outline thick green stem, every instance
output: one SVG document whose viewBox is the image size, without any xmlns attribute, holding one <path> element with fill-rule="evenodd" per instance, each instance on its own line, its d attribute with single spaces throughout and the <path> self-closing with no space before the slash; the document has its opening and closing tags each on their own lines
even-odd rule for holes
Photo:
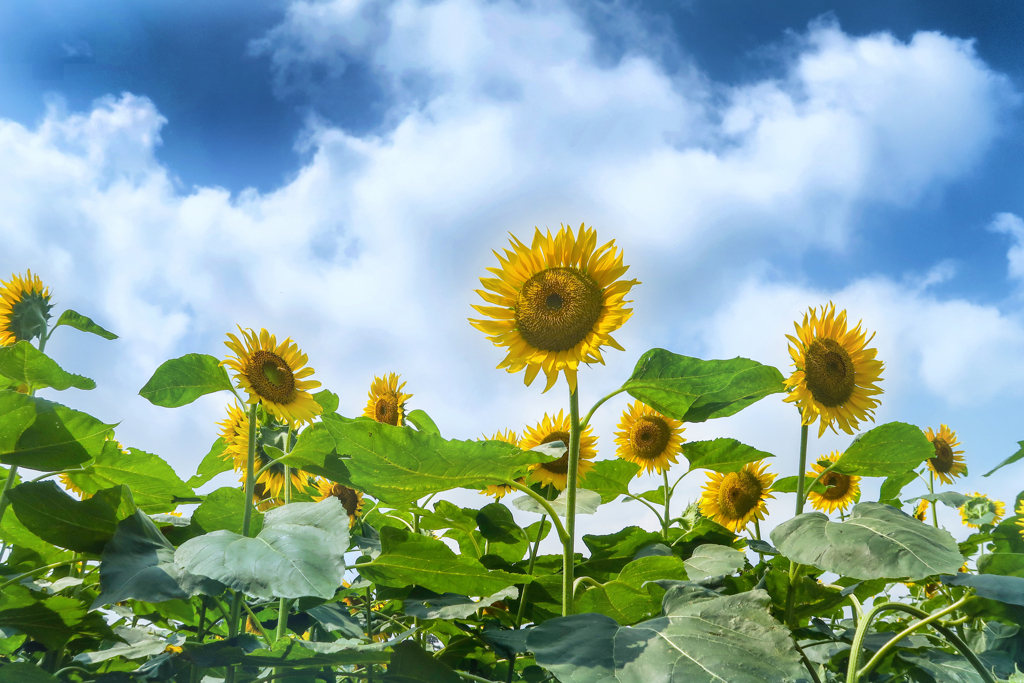
<svg viewBox="0 0 1024 683">
<path fill-rule="evenodd" d="M 785 623 L 791 629 L 796 628 L 793 615 L 795 604 L 796 583 L 801 565 L 791 561 L 789 573 L 785 606 Z"/>
<path fill-rule="evenodd" d="M 284 637 L 287 633 L 288 616 L 290 601 L 286 598 L 279 598 L 278 609 L 278 620 L 275 638 L 275 642 Z M 284 471 L 284 502 L 286 506 L 292 502 L 292 470 L 290 466 L 285 466 Z M 289 455 L 291 448 L 291 442 L 292 428 L 289 427 L 285 440 L 285 456 Z"/>
<path fill-rule="evenodd" d="M 573 614 L 574 553 L 577 482 L 580 436 L 578 393 L 578 389 L 570 392 L 570 437 L 566 492 L 566 539 L 563 543 L 563 587 L 562 594 L 563 606 L 562 613 L 564 617 Z"/>
<path fill-rule="evenodd" d="M 930 501 L 932 512 L 933 524 L 935 528 L 939 528 L 939 525 L 937 515 L 937 503 L 934 499 Z M 929 469 L 929 493 L 934 495 L 934 473 Z"/>
<path fill-rule="evenodd" d="M 258 404 L 254 403 L 250 405 L 249 416 L 249 426 L 247 464 L 244 493 L 242 535 L 248 538 L 251 522 L 255 481 L 255 475 L 254 471 L 258 416 L 257 411 Z M 236 636 L 240 631 L 241 610 L 243 597 L 241 593 L 235 592 L 228 623 L 229 637 Z M 228 665 L 225 672 L 225 683 L 233 683 L 235 670 L 233 665 Z"/>
<path fill-rule="evenodd" d="M 517 482 L 504 479 L 503 483 L 530 496 L 542 506 L 551 518 L 554 525 L 560 541 L 564 545 L 568 537 L 565 527 L 562 524 L 549 501 L 528 487 Z"/>
<path fill-rule="evenodd" d="M 804 494 L 804 490 L 806 466 L 806 460 L 808 437 L 808 425 L 802 423 L 801 428 L 801 437 L 799 457 L 799 467 L 797 475 L 796 509 L 795 514 L 798 515 L 802 514 L 805 499 Z"/>
<path fill-rule="evenodd" d="M 527 574 L 531 576 L 533 572 L 541 538 L 543 533 L 543 526 L 546 519 L 546 515 L 542 515 L 538 529 L 537 536 L 531 548 L 530 557 Z M 527 593 L 530 587 L 531 583 L 526 583 L 523 587 L 523 591 L 520 597 L 520 602 L 515 621 L 515 628 L 518 629 L 521 624 L 526 604 Z"/>
<path fill-rule="evenodd" d="M 663 532 L 663 536 L 667 542 L 669 539 L 670 513 L 670 509 L 671 491 L 668 482 L 668 468 L 666 467 L 661 474 L 663 474 L 664 496 L 664 514 L 662 522 Z"/>
<path fill-rule="evenodd" d="M 247 604 L 243 600 L 242 605 L 253 625 L 269 648 L 272 646 L 272 642 L 262 625 L 255 614 Z"/>
<path fill-rule="evenodd" d="M 874 655 L 856 675 L 863 677 L 867 675 L 888 653 L 892 648 L 897 646 L 901 640 L 923 627 L 956 610 L 966 601 L 969 595 L 965 595 L 959 600 L 945 608 L 935 612 L 924 618 L 918 620 L 896 635 L 874 654 Z"/>
</svg>

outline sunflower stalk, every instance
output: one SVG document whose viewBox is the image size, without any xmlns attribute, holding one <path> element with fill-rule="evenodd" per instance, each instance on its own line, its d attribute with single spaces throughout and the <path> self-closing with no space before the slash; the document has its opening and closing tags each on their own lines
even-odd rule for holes
<svg viewBox="0 0 1024 683">
<path fill-rule="evenodd" d="M 933 524 L 935 528 L 939 528 L 939 525 L 937 517 L 937 503 L 934 499 L 930 501 L 932 513 Z M 929 470 L 929 480 L 928 482 L 929 494 L 934 494 L 934 473 Z"/>
<path fill-rule="evenodd" d="M 663 535 L 666 541 L 669 540 L 670 510 L 671 491 L 668 482 L 668 469 L 667 467 L 662 471 L 664 486 L 664 516 L 662 520 L 663 531 Z"/>
<path fill-rule="evenodd" d="M 278 610 L 278 620 L 276 632 L 275 641 L 279 640 L 287 634 L 287 627 L 289 604 L 290 601 L 283 597 L 279 599 Z M 286 465 L 284 469 L 284 500 L 286 506 L 292 502 L 292 471 L 290 467 Z M 286 458 L 291 449 L 292 428 L 290 424 L 285 439 L 284 449 Z"/>
<path fill-rule="evenodd" d="M 578 466 L 580 443 L 580 427 L 578 397 L 578 388 L 570 391 L 570 437 L 566 497 L 566 536 L 563 542 L 563 588 L 562 592 L 563 606 L 562 612 L 564 616 L 570 616 L 573 612 L 574 566 L 574 546 Z"/>
<path fill-rule="evenodd" d="M 247 463 L 244 494 L 243 511 L 242 536 L 247 537 L 250 531 L 255 483 L 254 469 L 255 459 L 257 422 L 258 418 L 257 411 L 258 403 L 254 402 L 250 406 Z M 229 637 L 237 635 L 241 628 L 241 612 L 243 596 L 239 592 L 235 592 L 228 621 Z M 230 665 L 226 667 L 225 683 L 234 683 L 234 666 Z"/>
</svg>

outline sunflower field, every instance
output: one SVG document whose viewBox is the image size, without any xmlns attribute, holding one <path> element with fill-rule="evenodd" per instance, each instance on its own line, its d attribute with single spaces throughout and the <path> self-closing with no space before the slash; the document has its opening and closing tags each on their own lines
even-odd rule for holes
<svg viewBox="0 0 1024 683">
<path fill-rule="evenodd" d="M 505 354 L 498 367 L 566 397 L 561 411 L 481 439 L 452 438 L 421 409 L 408 410 L 411 391 L 396 373 L 375 378 L 362 415 L 341 415 L 338 396 L 322 387 L 299 344 L 261 329 L 226 333 L 225 350 L 201 349 L 162 364 L 138 393 L 156 406 L 183 409 L 202 395 L 218 393 L 225 401 L 218 437 L 194 474 L 181 475 L 160 457 L 120 442 L 113 423 L 61 404 L 60 392 L 95 388 L 94 381 L 63 369 L 45 350 L 53 333 L 117 336 L 75 310 L 54 311 L 49 289 L 30 271 L 0 283 L 0 682 L 350 683 L 527 683 L 1024 682 L 1024 491 L 1012 503 L 954 490 L 967 471 L 966 451 L 948 425 L 874 424 L 885 369 L 867 328 L 830 303 L 807 308 L 788 340 L 793 365 L 785 371 L 744 358 L 704 360 L 657 348 L 645 351 L 619 388 L 581 411 L 578 390 L 609 349 L 624 351 L 612 335 L 628 321 L 634 280 L 615 241 L 601 245 L 593 228 L 535 231 L 529 245 L 514 237 L 482 282 L 472 324 Z M 758 401 L 792 403 L 792 433 L 801 432 L 798 467 L 781 471 L 772 455 L 728 437 L 728 418 Z M 610 528 L 600 535 L 578 535 L 577 518 L 617 500 L 647 507 L 658 526 Z M 808 456 L 810 429 L 851 435 L 846 450 Z M 721 426 L 720 439 L 686 440 L 685 425 L 711 421 Z M 614 452 L 598 460 L 597 419 L 615 427 Z M 675 490 L 687 475 L 704 481 L 699 500 L 681 501 Z M 796 494 L 792 515 L 768 514 L 767 501 L 782 493 Z M 461 508 L 443 496 L 454 488 L 478 491 L 480 505 Z M 937 506 L 956 508 L 967 529 L 944 530 Z M 234 471 L 239 484 L 197 494 L 214 476 Z M 619 393 L 632 399 L 617 419 L 600 408 Z M 994 469 L 1020 478 L 1023 448 Z M 866 477 L 879 480 L 878 500 L 861 499 Z M 655 475 L 659 488 L 637 491 L 640 475 Z"/>
</svg>

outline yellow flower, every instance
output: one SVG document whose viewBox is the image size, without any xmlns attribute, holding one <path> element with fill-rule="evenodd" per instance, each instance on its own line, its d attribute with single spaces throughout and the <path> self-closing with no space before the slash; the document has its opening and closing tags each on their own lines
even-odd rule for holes
<svg viewBox="0 0 1024 683">
<path fill-rule="evenodd" d="M 654 409 L 637 400 L 624 411 L 618 425 L 620 431 L 615 433 L 618 449 L 616 455 L 620 458 L 638 464 L 641 468 L 637 475 L 655 470 L 660 474 L 677 463 L 676 456 L 681 452 L 681 443 L 686 440 L 680 435 L 685 429 L 680 421 L 663 415 Z"/>
<path fill-rule="evenodd" d="M 976 492 L 958 509 L 963 523 L 969 527 L 977 529 L 981 526 L 981 520 L 989 515 L 993 515 L 992 519 L 983 523 L 990 525 L 996 525 L 1005 515 L 1005 507 L 1004 502 L 990 499 L 984 494 Z"/>
<path fill-rule="evenodd" d="M 375 377 L 368 394 L 369 398 L 363 416 L 371 418 L 378 422 L 398 426 L 404 426 L 405 403 L 413 395 L 401 393 L 407 382 L 397 383 L 401 375 L 394 373 L 390 373 L 382 377 Z"/>
<path fill-rule="evenodd" d="M 527 427 L 519 445 L 522 450 L 529 450 L 546 443 L 561 441 L 568 447 L 570 440 L 570 417 L 561 411 L 552 419 L 546 412 L 543 419 L 534 427 Z M 568 449 L 562 457 L 554 461 L 530 465 L 529 482 L 544 485 L 552 485 L 559 490 L 564 490 L 568 482 Z M 596 455 L 596 447 L 597 437 L 593 436 L 590 425 L 580 435 L 578 471 L 578 480 L 594 467 L 591 461 Z"/>
<path fill-rule="evenodd" d="M 164 651 L 165 653 L 178 654 L 183 652 L 183 648 L 179 646 L 171 645 L 167 645 Z"/>
<path fill-rule="evenodd" d="M 18 341 L 29 340 L 46 334 L 51 308 L 51 291 L 44 286 L 40 278 L 29 270 L 24 276 L 13 274 L 8 282 L 0 281 L 0 346 L 12 345 Z"/>
<path fill-rule="evenodd" d="M 704 488 L 700 504 L 701 512 L 705 516 L 737 533 L 743 529 L 752 519 L 763 520 L 766 514 L 766 500 L 775 497 L 769 492 L 776 475 L 765 472 L 766 464 L 762 461 L 745 464 L 740 471 L 724 474 L 716 472 L 708 472 L 709 478 Z"/>
<path fill-rule="evenodd" d="M 73 482 L 67 473 L 61 473 L 59 476 L 59 480 L 65 489 L 77 495 L 82 500 L 90 498 L 93 494 L 87 494 L 77 485 Z"/>
<path fill-rule="evenodd" d="M 289 337 L 278 345 L 275 336 L 262 329 L 258 336 L 253 330 L 243 330 L 239 327 L 244 343 L 232 333 L 228 333 L 229 341 L 224 344 L 237 355 L 227 357 L 221 364 L 234 369 L 236 379 L 248 395 L 248 403 L 262 402 L 265 409 L 279 420 L 293 424 L 312 421 L 323 410 L 308 391 L 320 387 L 320 382 L 304 379 L 315 373 L 312 368 L 306 367 L 307 357 Z"/>
<path fill-rule="evenodd" d="M 499 485 L 488 485 L 485 490 L 478 492 L 482 495 L 489 495 L 494 496 L 495 500 L 499 500 L 506 495 L 512 492 L 514 489 L 507 485 L 501 484 Z M 514 430 L 507 430 L 503 432 L 501 431 L 496 432 L 489 440 L 495 440 L 505 442 L 519 447 L 520 439 Z M 519 479 L 518 482 L 523 483 L 523 479 Z"/>
<path fill-rule="evenodd" d="M 811 491 L 808 496 L 814 509 L 821 510 L 831 513 L 838 509 L 844 511 L 858 499 L 860 491 L 859 485 L 860 477 L 831 471 L 820 478 L 818 482 L 827 488 L 823 494 Z M 821 456 L 813 466 L 813 471 L 805 473 L 808 483 L 816 477 L 843 454 L 834 450 L 830 456 Z"/>
<path fill-rule="evenodd" d="M 930 504 L 927 500 L 919 500 L 912 516 L 920 521 L 925 522 L 927 521 L 927 515 Z"/>
<path fill-rule="evenodd" d="M 1024 501 L 1021 501 L 1019 508 L 1015 511 L 1018 518 L 1016 522 L 1017 525 L 1023 528 L 1019 531 L 1023 539 L 1024 537 Z"/>
<path fill-rule="evenodd" d="M 228 418 L 218 423 L 221 428 L 220 437 L 227 443 L 222 457 L 232 459 L 235 470 L 242 473 L 240 480 L 244 484 L 248 459 L 249 439 L 249 418 L 247 413 L 235 403 L 227 407 Z M 264 445 L 269 445 L 285 452 L 285 442 L 289 437 L 289 426 L 268 418 L 258 421 L 256 432 L 257 436 L 253 472 L 257 472 L 274 460 L 264 449 Z M 261 487 L 263 493 L 253 502 L 260 502 L 266 499 L 279 497 L 284 488 L 285 476 L 285 466 L 279 463 L 273 463 L 256 478 L 257 488 Z M 305 490 L 309 475 L 301 469 L 291 469 L 291 484 L 299 491 Z M 294 446 L 295 437 L 292 433 L 291 440 Z"/>
<path fill-rule="evenodd" d="M 929 427 L 925 432 L 926 437 L 932 442 L 935 452 L 935 456 L 927 460 L 928 467 L 944 484 L 952 484 L 954 479 L 967 474 L 967 469 L 962 450 L 952 450 L 960 444 L 956 437 L 956 433 L 950 430 L 947 425 L 942 424 L 937 434 Z"/>
<path fill-rule="evenodd" d="M 507 355 L 497 367 L 512 373 L 525 369 L 525 384 L 530 385 L 542 368 L 547 378 L 545 392 L 554 385 L 560 373 L 564 373 L 571 391 L 575 392 L 577 371 L 580 363 L 604 363 L 600 347 L 607 346 L 623 350 L 611 335 L 629 319 L 633 311 L 623 306 L 629 302 L 623 299 L 638 280 L 618 280 L 629 269 L 623 263 L 621 250 L 615 247 L 613 240 L 598 248 L 596 231 L 581 225 L 577 234 L 563 225 L 554 236 L 536 229 L 530 248 L 513 235 L 503 256 L 494 251 L 501 268 L 487 268 L 496 278 L 480 278 L 484 289 L 475 291 L 491 306 L 473 305 L 476 311 L 489 319 L 469 319 L 470 324 L 486 334 L 496 346 L 507 348 Z"/>
<path fill-rule="evenodd" d="M 834 304 L 830 303 L 819 311 L 812 307 L 804 317 L 802 324 L 795 324 L 797 337 L 786 335 L 790 342 L 789 351 L 796 369 L 785 383 L 791 391 L 784 401 L 794 403 L 800 408 L 804 425 L 810 425 L 820 418 L 819 438 L 828 427 L 836 432 L 836 425 L 848 434 L 853 434 L 861 420 L 874 419 L 873 412 L 880 402 L 872 396 L 883 393 L 877 386 L 881 379 L 883 363 L 875 359 L 876 349 L 867 347 L 874 335 L 868 338 L 860 323 L 852 330 L 848 330 L 845 309 L 836 316 Z"/>
<path fill-rule="evenodd" d="M 332 496 L 336 498 L 341 502 L 349 517 L 349 523 L 350 529 L 355 523 L 356 519 L 362 515 L 363 503 L 363 493 L 359 491 L 325 479 L 319 479 L 316 484 L 318 494 L 313 496 L 315 501 L 320 502 Z"/>
</svg>

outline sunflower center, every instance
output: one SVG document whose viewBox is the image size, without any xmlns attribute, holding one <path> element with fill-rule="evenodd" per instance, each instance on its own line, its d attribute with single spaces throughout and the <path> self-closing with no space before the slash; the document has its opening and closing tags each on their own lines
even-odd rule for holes
<svg viewBox="0 0 1024 683">
<path fill-rule="evenodd" d="M 558 267 L 544 270 L 536 274 L 524 283 L 518 295 L 515 310 L 518 331 L 532 347 L 546 351 L 561 351 L 571 349 L 586 338 L 600 318 L 603 305 L 603 293 L 601 288 L 590 276 L 576 268 Z"/>
<path fill-rule="evenodd" d="M 359 500 L 357 492 L 355 490 L 340 484 L 335 483 L 331 490 L 331 494 L 341 502 L 350 518 L 356 516 L 359 506 Z"/>
<path fill-rule="evenodd" d="M 749 471 L 727 473 L 720 484 L 718 505 L 724 517 L 731 520 L 739 520 L 756 508 L 760 501 L 763 488 L 758 478 Z"/>
<path fill-rule="evenodd" d="M 946 473 L 950 472 L 954 464 L 954 454 L 951 446 L 943 439 L 939 438 L 935 438 L 933 444 L 936 456 L 929 460 L 937 472 Z"/>
<path fill-rule="evenodd" d="M 569 456 L 568 449 L 565 454 L 557 460 L 541 464 L 541 467 L 555 474 L 567 474 L 568 470 Z M 543 444 L 561 441 L 568 448 L 570 440 L 570 436 L 569 432 L 563 431 L 555 431 L 548 434 L 540 443 Z"/>
<path fill-rule="evenodd" d="M 851 478 L 847 475 L 835 472 L 829 472 L 820 478 L 819 482 L 826 487 L 826 491 L 820 495 L 827 500 L 839 500 L 844 498 L 850 490 L 851 484 Z"/>
<path fill-rule="evenodd" d="M 24 292 L 19 301 L 13 304 L 9 318 L 9 327 L 18 341 L 24 340 L 29 341 L 46 333 L 52 305 L 49 301 L 49 297 L 35 291 Z"/>
<path fill-rule="evenodd" d="M 377 422 L 398 426 L 399 420 L 399 405 L 396 397 L 392 395 L 386 395 L 379 398 L 376 402 L 374 408 L 374 418 Z"/>
<path fill-rule="evenodd" d="M 629 437 L 632 450 L 637 457 L 644 459 L 654 459 L 662 454 L 669 442 L 671 434 L 669 427 L 662 418 L 650 415 L 645 415 L 636 420 L 630 430 Z"/>
<path fill-rule="evenodd" d="M 260 348 L 251 355 L 246 375 L 255 393 L 264 399 L 277 403 L 287 403 L 293 400 L 296 392 L 295 387 L 295 378 L 289 366 L 281 357 L 274 353 Z"/>
<path fill-rule="evenodd" d="M 855 377 L 854 366 L 849 354 L 836 340 L 825 338 L 817 338 L 811 344 L 806 352 L 805 368 L 806 384 L 815 401 L 827 407 L 837 407 L 847 402 L 852 395 L 855 388 Z"/>
</svg>

